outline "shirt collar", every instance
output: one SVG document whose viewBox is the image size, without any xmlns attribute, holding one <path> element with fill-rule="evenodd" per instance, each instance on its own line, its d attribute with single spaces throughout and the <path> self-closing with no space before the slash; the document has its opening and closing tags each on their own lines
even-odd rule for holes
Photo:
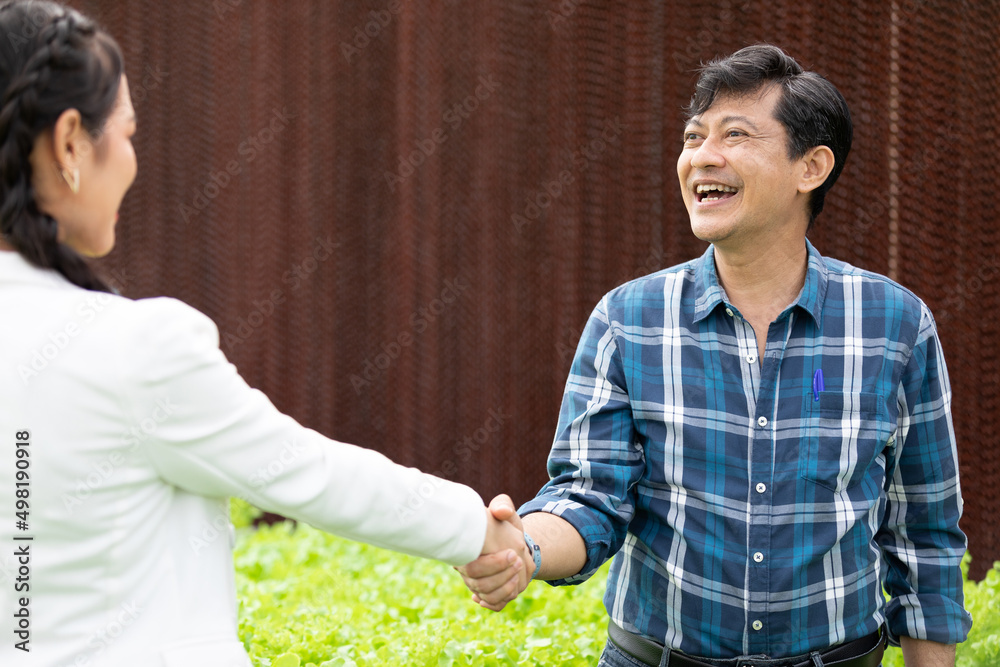
<svg viewBox="0 0 1000 667">
<path fill-rule="evenodd" d="M 694 321 L 698 322 L 707 317 L 716 307 L 723 305 L 727 308 L 733 308 L 719 282 L 714 257 L 714 246 L 710 245 L 702 256 L 695 261 L 695 300 Z M 811 315 L 818 326 L 821 321 L 822 306 L 826 295 L 828 281 L 828 272 L 824 259 L 807 238 L 806 241 L 808 256 L 807 272 L 805 282 L 796 300 L 782 315 L 797 307 Z"/>
</svg>

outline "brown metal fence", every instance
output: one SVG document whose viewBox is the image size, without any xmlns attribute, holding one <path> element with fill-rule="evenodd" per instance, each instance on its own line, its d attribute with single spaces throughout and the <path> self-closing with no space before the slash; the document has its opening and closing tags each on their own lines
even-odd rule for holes
<svg viewBox="0 0 1000 667">
<path fill-rule="evenodd" d="M 951 374 L 974 576 L 1000 555 L 997 533 L 1000 388 L 998 289 L 1000 262 L 996 208 L 1000 4 L 994 0 L 748 1 L 425 1 L 80 0 L 74 4 L 102 20 L 123 46 L 139 119 L 140 175 L 123 208 L 117 250 L 101 264 L 129 296 L 174 295 L 210 314 L 223 333 L 223 348 L 252 385 L 264 390 L 278 407 L 325 434 L 386 452 L 396 460 L 472 484 L 487 498 L 502 490 L 523 502 L 546 480 L 544 466 L 572 353 L 586 317 L 602 293 L 625 280 L 691 258 L 704 248 L 690 233 L 673 171 L 682 127 L 680 108 L 690 96 L 696 63 L 756 41 L 775 42 L 840 86 L 857 120 L 853 154 L 811 238 L 822 252 L 894 277 L 923 297 L 937 314 Z"/>
</svg>

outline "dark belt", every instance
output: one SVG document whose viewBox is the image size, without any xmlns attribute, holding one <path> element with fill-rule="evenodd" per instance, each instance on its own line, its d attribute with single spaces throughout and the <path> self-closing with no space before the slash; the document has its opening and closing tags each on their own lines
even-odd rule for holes
<svg viewBox="0 0 1000 667">
<path fill-rule="evenodd" d="M 771 659 L 760 656 L 748 656 L 730 659 L 699 659 L 671 650 L 665 665 L 661 665 L 664 649 L 660 644 L 626 631 L 611 620 L 608 630 L 611 641 L 622 650 L 636 659 L 652 667 L 841 667 L 879 667 L 887 642 L 887 634 L 883 628 L 868 636 L 821 651 L 784 659 Z"/>
</svg>

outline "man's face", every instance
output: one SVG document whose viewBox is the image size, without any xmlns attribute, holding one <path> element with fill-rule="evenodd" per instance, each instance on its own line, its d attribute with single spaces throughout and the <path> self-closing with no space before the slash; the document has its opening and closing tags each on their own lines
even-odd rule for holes
<svg viewBox="0 0 1000 667">
<path fill-rule="evenodd" d="M 799 191 L 805 166 L 802 160 L 789 160 L 787 131 L 775 117 L 774 110 L 781 94 L 779 87 L 769 86 L 759 91 L 743 96 L 719 96 L 705 113 L 690 120 L 684 131 L 684 144 L 677 163 L 678 177 L 694 234 L 703 241 L 732 245 L 776 233 L 788 233 L 791 225 L 800 224 L 804 233 L 808 220 L 808 192 Z"/>
</svg>

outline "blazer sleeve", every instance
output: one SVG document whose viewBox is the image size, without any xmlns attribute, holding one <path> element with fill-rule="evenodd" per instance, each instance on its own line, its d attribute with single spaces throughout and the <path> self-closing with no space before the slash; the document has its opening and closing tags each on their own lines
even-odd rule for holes
<svg viewBox="0 0 1000 667">
<path fill-rule="evenodd" d="M 219 348 L 218 330 L 208 317 L 174 299 L 159 298 L 133 302 L 130 320 L 136 328 L 129 340 L 141 346 L 121 370 L 130 394 L 124 398 L 142 451 L 163 481 L 185 491 L 210 497 L 238 496 L 265 510 L 300 520 L 332 533 L 385 548 L 461 566 L 479 556 L 485 538 L 486 520 L 483 501 L 473 489 L 396 464 L 377 452 L 327 438 L 279 412 L 263 393 L 248 386 Z"/>
</svg>

